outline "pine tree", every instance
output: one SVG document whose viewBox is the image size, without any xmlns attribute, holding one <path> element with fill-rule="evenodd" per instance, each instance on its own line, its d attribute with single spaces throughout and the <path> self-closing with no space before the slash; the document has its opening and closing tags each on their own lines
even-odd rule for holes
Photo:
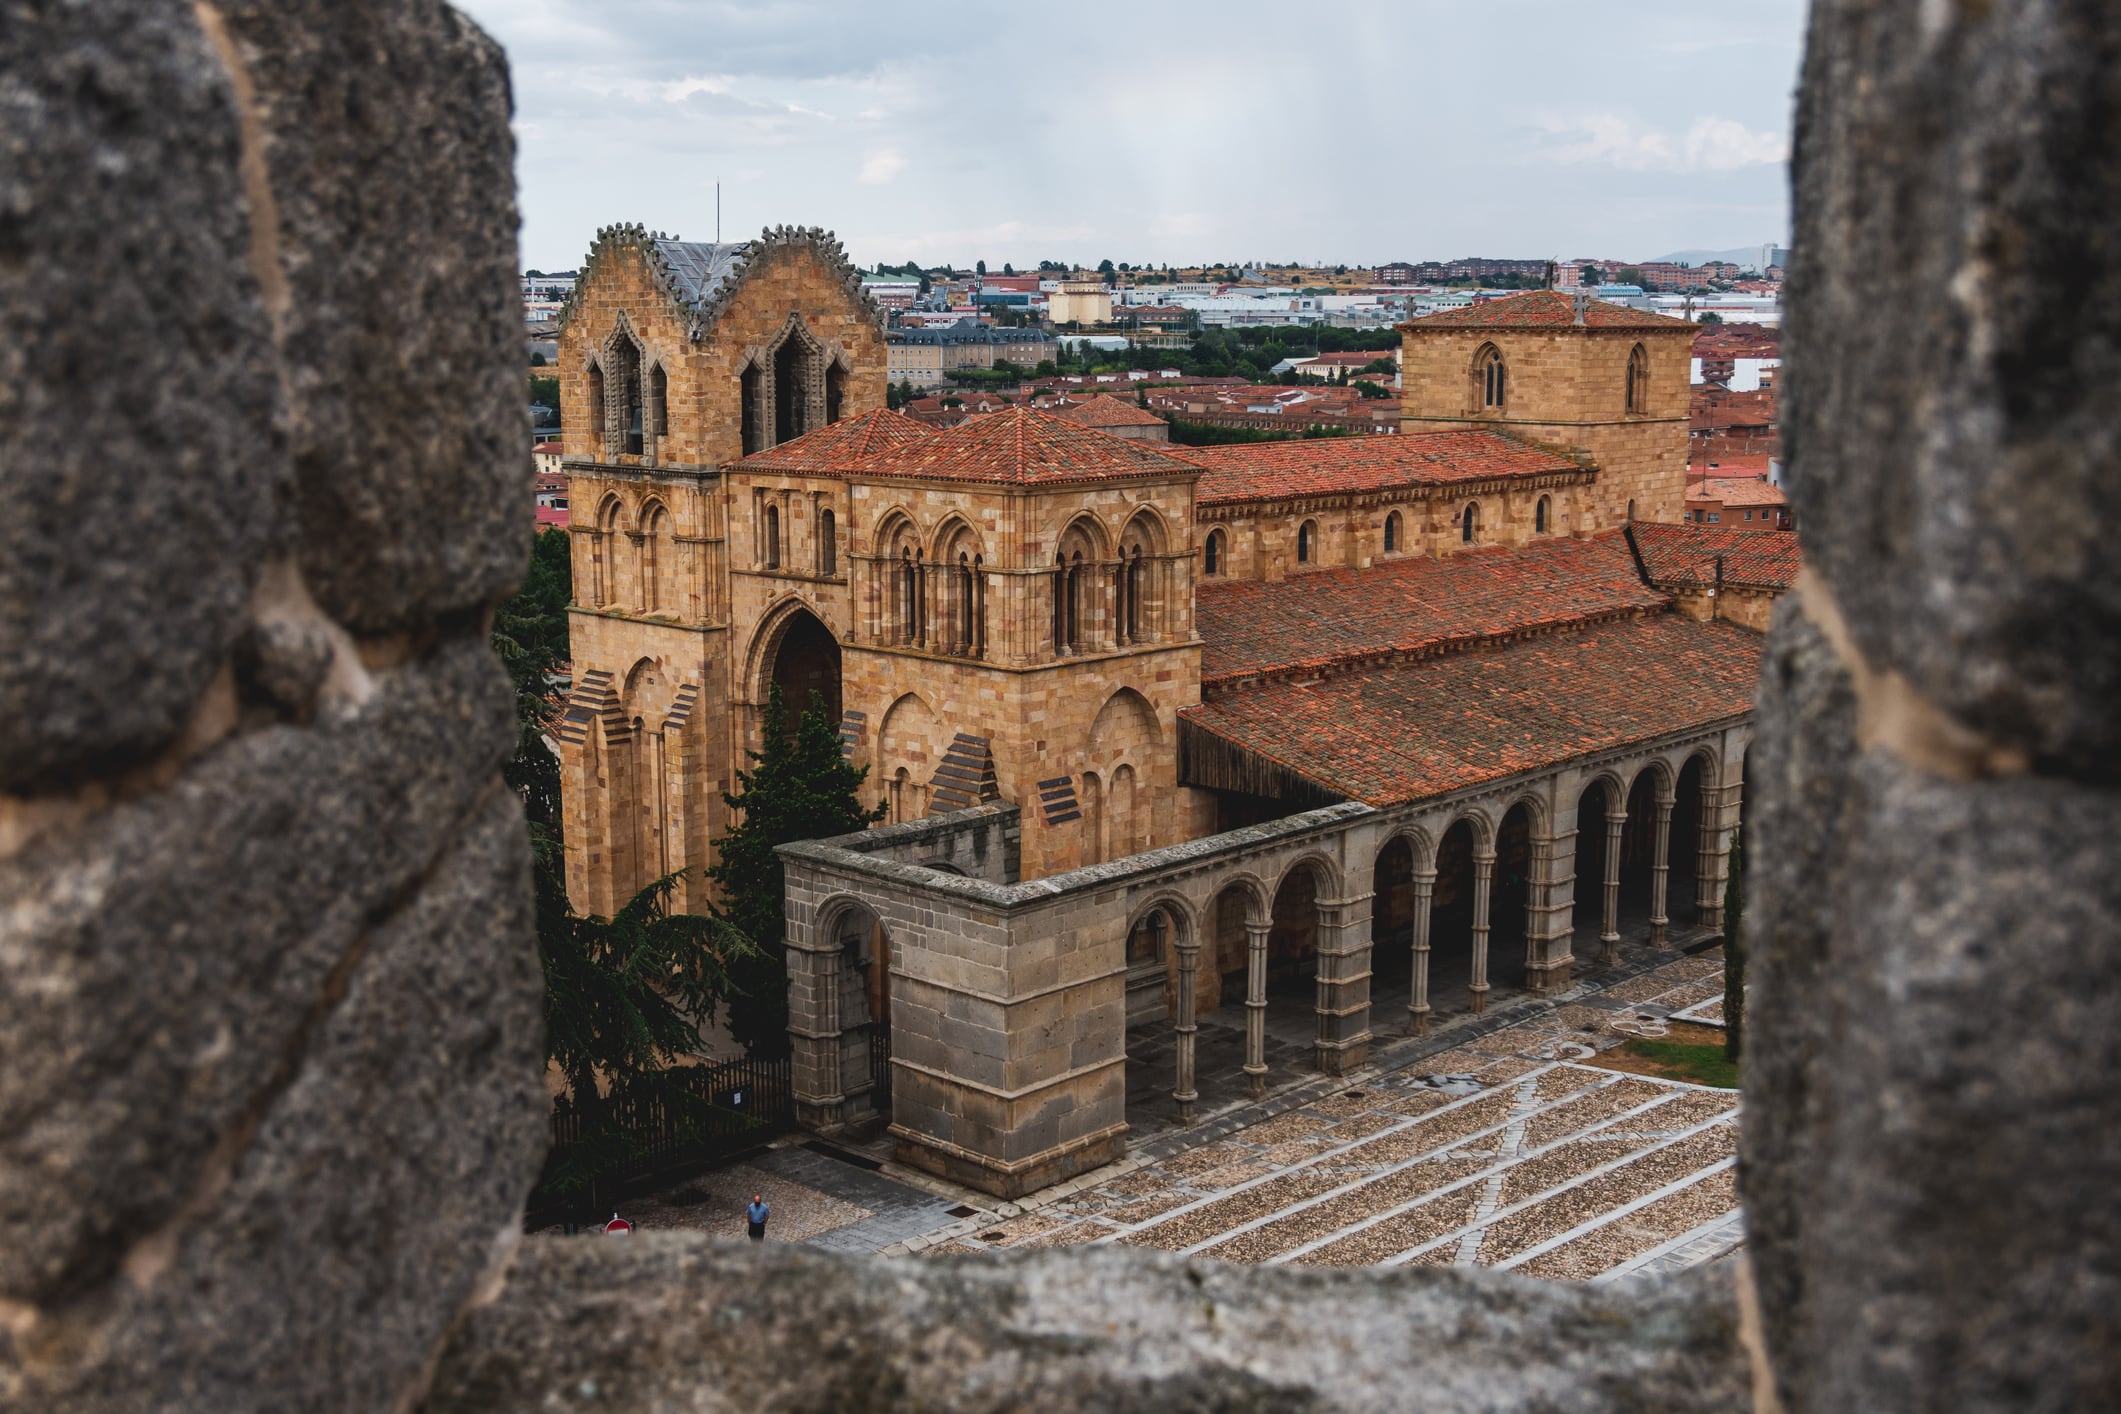
<svg viewBox="0 0 2121 1414">
<path fill-rule="evenodd" d="M 759 950 L 722 918 L 669 911 L 681 870 L 643 888 L 611 919 L 575 915 L 568 905 L 556 838 L 535 839 L 534 873 L 548 1058 L 568 1080 L 567 1106 L 580 1121 L 579 1133 L 545 1181 L 552 1192 L 592 1192 L 596 1180 L 642 1157 L 661 1117 L 671 1138 L 681 1145 L 703 1129 L 713 1101 L 687 1086 L 669 1083 L 672 1067 L 701 1047 L 700 1029 L 735 992 L 734 974 L 759 958 Z"/>
<path fill-rule="evenodd" d="M 1746 960 L 1742 930 L 1744 865 L 1742 831 L 1734 830 L 1730 849 L 1724 907 L 1725 991 L 1723 1009 L 1726 1032 L 1726 1058 L 1734 1062 L 1740 1060 L 1743 1042 L 1745 970 Z"/>
<path fill-rule="evenodd" d="M 860 830 L 883 816 L 885 807 L 865 810 L 857 795 L 868 769 L 851 766 L 842 750 L 837 727 L 821 695 L 814 692 L 792 738 L 786 730 L 787 712 L 779 685 L 772 686 L 760 720 L 763 750 L 747 752 L 752 769 L 737 771 L 739 792 L 723 796 L 738 822 L 716 842 L 717 859 L 707 872 L 723 893 L 716 913 L 757 945 L 757 954 L 735 970 L 738 993 L 730 999 L 729 1027 L 733 1037 L 755 1055 L 777 1056 L 786 1049 L 787 1012 L 784 919 L 784 870 L 775 847 L 797 841 L 827 838 Z"/>
</svg>

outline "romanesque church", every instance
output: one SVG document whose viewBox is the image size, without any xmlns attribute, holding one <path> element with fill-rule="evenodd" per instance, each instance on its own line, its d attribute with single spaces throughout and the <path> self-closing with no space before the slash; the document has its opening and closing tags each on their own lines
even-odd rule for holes
<svg viewBox="0 0 2121 1414">
<path fill-rule="evenodd" d="M 883 320 L 829 234 L 782 227 L 745 243 L 701 244 L 616 226 L 599 233 L 565 317 L 559 361 L 574 548 L 573 692 L 555 733 L 564 761 L 568 890 L 577 909 L 608 914 L 650 879 L 687 868 L 682 905 L 699 908 L 723 803 L 775 683 L 795 708 L 821 696 L 886 823 L 860 837 L 788 849 L 791 1003 L 803 1117 L 821 1129 L 884 1117 L 904 1159 L 1002 1194 L 1024 1192 L 1122 1151 L 1129 1032 L 1175 1036 L 1171 1100 L 1190 1114 L 1201 1018 L 1240 1016 L 1252 1085 L 1264 1083 L 1268 1010 L 1292 995 L 1316 1018 L 1312 1065 L 1339 1074 L 1362 1062 L 1375 1026 L 1426 1027 L 1433 1012 L 1483 1006 L 1494 987 L 1552 993 L 1638 916 L 1652 939 L 1717 924 L 1767 606 L 1796 574 L 1794 539 L 1682 525 L 1692 325 L 1557 291 L 1525 293 L 1404 324 L 1402 433 L 1199 449 L 1124 439 L 1045 412 L 1012 407 L 940 433 L 886 409 Z"/>
</svg>

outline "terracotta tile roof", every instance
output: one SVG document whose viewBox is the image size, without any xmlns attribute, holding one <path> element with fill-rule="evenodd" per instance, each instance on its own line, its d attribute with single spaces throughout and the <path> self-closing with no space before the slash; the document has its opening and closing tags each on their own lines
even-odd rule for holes
<svg viewBox="0 0 2121 1414">
<path fill-rule="evenodd" d="M 926 425 L 895 410 L 881 409 L 837 422 L 744 458 L 733 465 L 735 470 L 813 474 L 839 472 L 857 467 L 873 457 L 935 435 Z"/>
<path fill-rule="evenodd" d="M 1422 799 L 1706 725 L 1746 712 L 1752 705 L 1764 636 L 1725 622 L 1700 622 L 1666 612 L 1307 683 L 1280 683 L 1233 693 L 1182 712 L 1185 722 L 1350 798 L 1380 806 Z"/>
<path fill-rule="evenodd" d="M 1370 568 L 1302 572 L 1277 583 L 1220 578 L 1197 580 L 1196 619 L 1203 642 L 1203 687 L 1226 685 L 1249 675 L 1307 673 L 1389 655 L 1431 652 L 1486 637 L 1668 607 L 1670 599 L 1644 583 L 1623 534 L 1610 532 L 1586 540 L 1550 539 L 1519 549 L 1492 546 L 1435 558 L 1420 556 L 1385 561 Z"/>
<path fill-rule="evenodd" d="M 1140 426 L 1162 425 L 1165 420 L 1142 408 L 1105 394 L 1101 394 L 1085 401 L 1053 409 L 1059 415 L 1089 427 Z"/>
<path fill-rule="evenodd" d="M 1576 326 L 1578 305 L 1574 296 L 1557 291 L 1533 291 L 1426 315 L 1403 323 L 1398 328 L 1415 330 L 1469 328 L 1534 328 Z M 1596 329 L 1693 330 L 1695 326 L 1689 322 L 1587 297 L 1583 304 L 1582 326 Z"/>
<path fill-rule="evenodd" d="M 1712 585 L 1716 579 L 1716 560 L 1721 556 L 1726 583 L 1785 591 L 1793 584 L 1802 565 L 1801 551 L 1796 531 L 1751 530 L 1691 524 L 1636 523 L 1628 529 L 1645 575 L 1653 584 L 1673 586 Z"/>
<path fill-rule="evenodd" d="M 1196 492 L 1199 505 L 1236 504 L 1338 493 L 1356 493 L 1487 479 L 1582 471 L 1575 461 L 1492 431 L 1465 430 L 1427 433 L 1329 438 L 1172 449 L 1205 469 Z"/>
<path fill-rule="evenodd" d="M 1199 474 L 1196 466 L 1151 449 L 1155 444 L 1121 438 L 1091 429 L 1058 414 L 1014 406 L 920 441 L 904 444 L 865 461 L 859 469 L 864 475 L 917 477 L 1011 484 L 1068 483 L 1140 477 L 1191 478 Z"/>
<path fill-rule="evenodd" d="M 1726 506 L 1750 507 L 1759 506 L 1782 506 L 1788 503 L 1782 489 L 1761 478 L 1735 476 L 1693 477 L 1689 476 L 1686 499 L 1718 502 Z"/>
</svg>

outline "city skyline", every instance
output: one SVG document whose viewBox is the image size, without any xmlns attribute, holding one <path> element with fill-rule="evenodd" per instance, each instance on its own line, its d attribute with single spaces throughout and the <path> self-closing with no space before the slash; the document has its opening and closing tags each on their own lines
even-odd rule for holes
<svg viewBox="0 0 2121 1414">
<path fill-rule="evenodd" d="M 598 227 L 619 219 L 712 239 L 719 180 L 723 239 L 743 239 L 774 223 L 833 228 L 857 261 L 1033 267 L 1042 259 L 1183 264 L 1257 259 L 1355 265 L 1472 255 L 1655 258 L 1680 249 L 1728 249 L 1787 239 L 1787 131 L 1804 11 L 1795 0 L 1714 16 L 1672 4 L 1633 9 L 1624 33 L 1584 33 L 1579 8 L 1531 1 L 1486 9 L 1476 32 L 1457 5 L 1418 4 L 1338 28 L 1309 26 L 1292 54 L 1286 17 L 1262 6 L 1166 7 L 1146 15 L 1111 6 L 1077 7 L 1065 25 L 1005 13 L 943 28 L 847 4 L 586 6 L 569 0 L 474 0 L 463 7 L 508 49 L 515 92 L 524 266 L 559 270 L 576 265 Z"/>
</svg>

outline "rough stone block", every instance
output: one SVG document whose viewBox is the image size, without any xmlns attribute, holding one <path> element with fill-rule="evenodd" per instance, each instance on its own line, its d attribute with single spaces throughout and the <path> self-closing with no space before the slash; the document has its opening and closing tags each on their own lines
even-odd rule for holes
<svg viewBox="0 0 2121 1414">
<path fill-rule="evenodd" d="M 300 561 L 319 604 L 357 633 L 406 631 L 450 611 L 476 611 L 505 594 L 520 573 L 530 537 L 527 380 L 517 268 L 511 106 L 505 56 L 475 25 L 440 0 L 341 5 L 324 0 L 244 0 L 226 5 L 229 29 L 258 97 L 287 297 L 284 356 L 291 408 Z"/>
<path fill-rule="evenodd" d="M 289 473 L 267 317 L 254 276 L 232 88 L 188 7 L 115 0 L 105 6 L 11 6 L 0 19 L 0 499 L 0 719 L 0 791 L 45 790 L 155 754 L 180 730 L 244 627 L 253 582 L 282 529 Z"/>
</svg>

